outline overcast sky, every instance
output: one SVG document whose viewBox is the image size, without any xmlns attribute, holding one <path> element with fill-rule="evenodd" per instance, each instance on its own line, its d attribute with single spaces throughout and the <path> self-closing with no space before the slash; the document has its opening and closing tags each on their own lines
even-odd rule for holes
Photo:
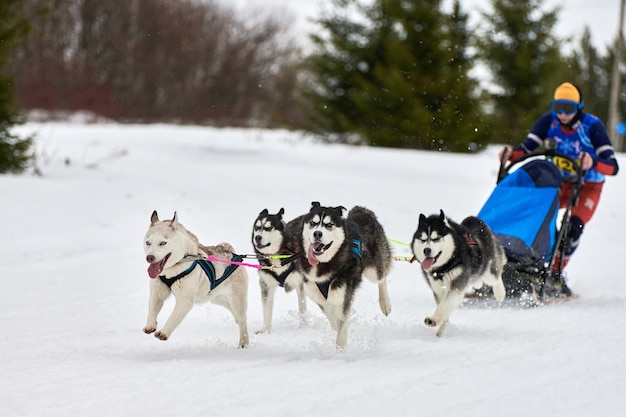
<svg viewBox="0 0 626 417">
<path fill-rule="evenodd" d="M 543 0 L 547 8 L 558 8 L 559 14 L 557 29 L 559 36 L 572 36 L 579 37 L 582 33 L 585 26 L 590 28 L 592 35 L 592 40 L 596 47 L 604 48 L 607 44 L 611 43 L 617 33 L 619 22 L 620 0 Z M 235 4 L 239 7 L 250 9 L 251 6 L 286 14 L 288 19 L 295 19 L 297 25 L 306 28 L 303 32 L 311 31 L 312 25 L 307 22 L 307 18 L 316 18 L 323 6 L 331 5 L 331 0 L 217 0 L 226 4 Z M 464 10 L 468 12 L 472 18 L 476 19 L 478 10 L 489 10 L 491 0 L 463 0 L 461 3 Z M 452 4 L 449 0 L 445 3 Z M 302 37 L 307 37 L 305 32 Z"/>
</svg>

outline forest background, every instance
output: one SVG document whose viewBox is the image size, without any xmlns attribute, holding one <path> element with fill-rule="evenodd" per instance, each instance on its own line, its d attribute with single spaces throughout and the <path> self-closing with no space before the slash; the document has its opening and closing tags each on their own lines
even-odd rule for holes
<svg viewBox="0 0 626 417">
<path fill-rule="evenodd" d="M 607 121 L 612 68 L 617 44 L 623 51 L 623 41 L 597 49 L 587 28 L 579 39 L 563 39 L 555 34 L 559 10 L 546 8 L 542 0 L 491 0 L 491 12 L 471 26 L 461 2 L 455 0 L 451 9 L 438 0 L 372 0 L 365 5 L 357 0 L 332 0 L 332 6 L 313 23 L 319 29 L 309 35 L 311 47 L 304 48 L 293 36 L 292 20 L 270 13 L 246 13 L 216 1 L 186 0 L 21 0 L 21 14 L 31 27 L 27 37 L 15 41 L 5 71 L 13 82 L 16 106 L 32 118 L 61 119 L 77 111 L 87 112 L 95 120 L 109 120 L 125 123 L 149 123 L 160 122 L 216 126 L 282 128 L 308 131 L 327 141 L 390 147 L 466 152 L 479 150 L 489 143 L 519 143 L 536 117 L 546 110 L 555 86 L 563 80 L 573 81 L 583 90 L 586 109 Z M 620 104 L 626 100 L 626 90 L 621 85 Z"/>
</svg>

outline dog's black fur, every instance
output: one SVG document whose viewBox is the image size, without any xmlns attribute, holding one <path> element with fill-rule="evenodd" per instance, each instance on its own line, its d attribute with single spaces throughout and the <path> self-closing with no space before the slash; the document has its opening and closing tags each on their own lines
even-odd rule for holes
<svg viewBox="0 0 626 417">
<path fill-rule="evenodd" d="M 343 217 L 344 207 L 325 207 L 314 201 L 309 212 L 303 217 L 302 244 L 304 255 L 299 263 L 299 267 L 304 277 L 306 291 L 310 298 L 318 304 L 327 316 L 333 328 L 337 329 L 337 346 L 342 349 L 346 344 L 348 318 L 356 290 L 360 286 L 363 273 L 370 280 L 379 284 L 381 308 L 385 314 L 389 314 L 390 308 L 386 285 L 386 277 L 390 270 L 392 262 L 391 250 L 383 229 L 373 212 L 363 207 L 357 206 L 350 210 L 347 217 Z"/>
</svg>

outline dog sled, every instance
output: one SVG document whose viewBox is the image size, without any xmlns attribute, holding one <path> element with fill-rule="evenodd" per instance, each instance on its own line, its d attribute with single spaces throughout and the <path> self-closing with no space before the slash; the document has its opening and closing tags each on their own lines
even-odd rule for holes
<svg viewBox="0 0 626 417">
<path fill-rule="evenodd" d="M 548 148 L 526 155 L 510 163 L 501 162 L 496 186 L 477 216 L 492 229 L 505 250 L 508 262 L 504 269 L 502 278 L 506 288 L 507 302 L 529 307 L 567 300 L 575 297 L 567 285 L 563 271 L 564 254 L 567 249 L 571 209 L 577 204 L 584 176 L 579 162 L 566 155 L 560 154 Z M 559 190 L 563 182 L 572 182 L 572 195 L 563 209 L 559 207 Z M 467 295 L 471 298 L 492 299 L 491 289 L 483 288 Z"/>
</svg>

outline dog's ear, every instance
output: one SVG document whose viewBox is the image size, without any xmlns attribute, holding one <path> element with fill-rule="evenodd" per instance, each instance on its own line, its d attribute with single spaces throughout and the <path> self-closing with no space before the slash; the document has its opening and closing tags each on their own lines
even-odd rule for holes
<svg viewBox="0 0 626 417">
<path fill-rule="evenodd" d="M 282 217 L 282 216 L 284 213 L 284 208 L 281 207 L 278 213 L 277 214 L 277 215 Z"/>
<path fill-rule="evenodd" d="M 170 225 L 173 229 L 177 229 L 178 225 L 179 225 L 178 220 L 177 213 L 175 210 L 172 220 L 170 221 Z"/>
<path fill-rule="evenodd" d="M 444 222 L 445 218 L 445 215 L 443 210 L 441 208 L 440 210 L 440 221 L 443 222 Z"/>
<path fill-rule="evenodd" d="M 425 222 L 426 220 L 426 216 L 422 213 L 420 213 L 419 218 L 419 222 L 417 223 L 421 224 Z"/>
<path fill-rule="evenodd" d="M 320 203 L 316 201 L 315 201 L 311 203 L 311 209 L 316 208 L 317 208 L 321 207 Z"/>
<path fill-rule="evenodd" d="M 153 225 L 159 221 L 158 214 L 156 210 L 154 210 L 151 216 L 151 225 Z"/>
<path fill-rule="evenodd" d="M 263 209 L 259 214 L 259 217 L 264 216 L 262 217 L 268 216 L 269 213 L 267 208 Z"/>
<path fill-rule="evenodd" d="M 342 216 L 343 214 L 343 213 L 346 209 L 345 207 L 341 206 L 337 206 L 336 208 L 338 211 L 339 209 Z"/>
</svg>

